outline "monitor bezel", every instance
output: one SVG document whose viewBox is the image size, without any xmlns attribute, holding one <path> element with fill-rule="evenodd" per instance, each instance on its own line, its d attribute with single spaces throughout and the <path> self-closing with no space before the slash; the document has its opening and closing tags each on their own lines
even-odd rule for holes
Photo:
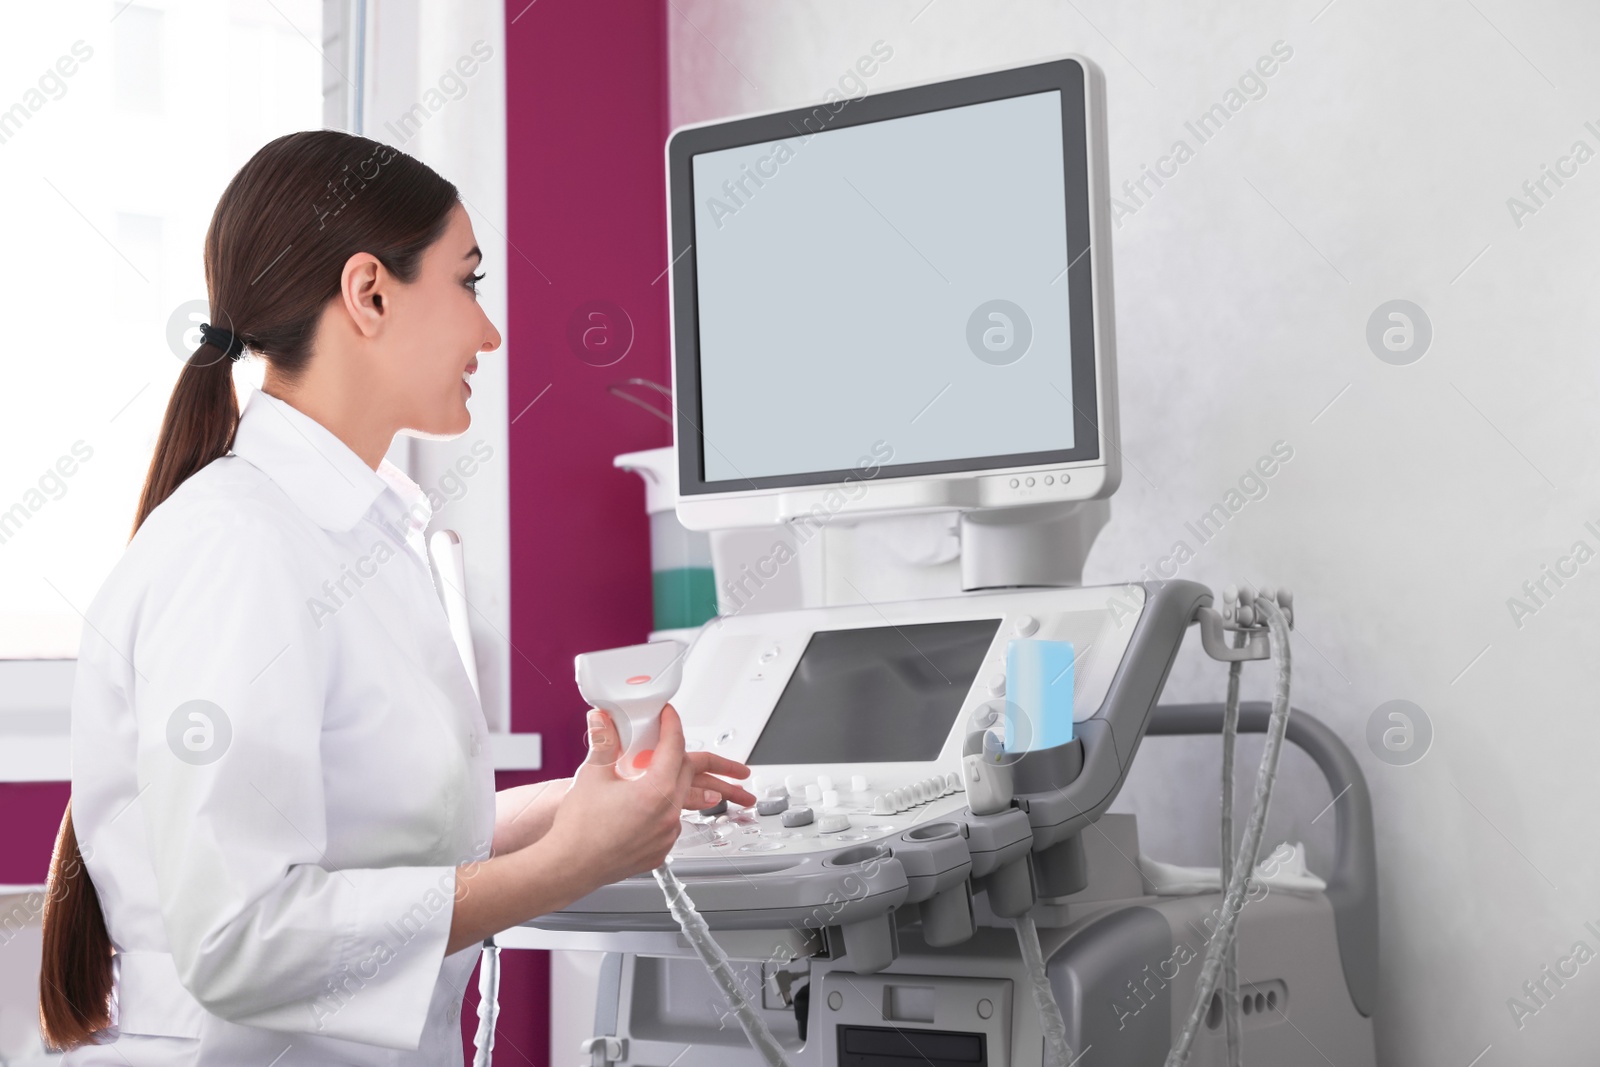
<svg viewBox="0 0 1600 1067">
<path fill-rule="evenodd" d="M 706 479 L 700 364 L 693 160 L 698 154 L 794 138 L 796 128 L 829 131 L 937 111 L 1048 92 L 1060 92 L 1066 200 L 1067 259 L 1066 296 L 1069 303 L 1074 448 L 882 465 L 873 470 L 874 483 L 943 476 L 974 476 L 1021 469 L 1103 465 L 1109 468 L 1106 489 L 1115 488 L 1115 466 L 1105 451 L 1114 446 L 1100 401 L 1112 384 L 1101 366 L 1099 251 L 1094 248 L 1098 184 L 1092 92 L 1094 87 L 1086 62 L 1077 56 L 873 94 L 831 105 L 826 103 L 682 128 L 674 132 L 667 145 L 673 328 L 674 418 L 680 501 L 814 489 L 861 479 L 861 470 L 852 468 L 710 480 Z"/>
</svg>

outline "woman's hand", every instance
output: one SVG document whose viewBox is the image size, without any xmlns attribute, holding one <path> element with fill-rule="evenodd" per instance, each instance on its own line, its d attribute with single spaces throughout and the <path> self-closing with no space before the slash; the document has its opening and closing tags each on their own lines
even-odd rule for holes
<svg viewBox="0 0 1600 1067">
<path fill-rule="evenodd" d="M 722 778 L 747 779 L 751 772 L 748 766 L 715 754 L 706 752 L 687 752 L 684 759 L 695 772 L 691 788 L 703 791 L 700 804 L 689 804 L 695 808 L 711 807 L 724 797 L 732 804 L 749 807 L 756 805 L 757 798 L 744 788 Z"/>
<path fill-rule="evenodd" d="M 642 775 L 626 779 L 616 769 L 621 751 L 620 738 L 609 716 L 596 709 L 589 710 L 589 754 L 559 805 L 547 838 L 568 860 L 592 889 L 661 865 L 678 837 L 682 808 L 703 806 L 704 787 L 693 784 L 700 773 L 685 756 L 681 721 L 669 704 L 660 715 L 660 739 Z"/>
<path fill-rule="evenodd" d="M 714 806 L 724 797 L 732 804 L 749 807 L 754 806 L 757 798 L 745 789 L 723 778 L 745 779 L 750 776 L 750 767 L 711 752 L 685 752 L 684 759 L 694 772 L 689 797 L 685 807 L 693 811 Z M 644 752 L 635 762 L 641 766 L 648 766 L 653 757 L 651 752 Z M 669 703 L 662 714 L 669 710 L 677 714 Z"/>
<path fill-rule="evenodd" d="M 446 954 L 457 952 L 511 926 L 565 907 L 598 887 L 662 865 L 679 835 L 681 811 L 713 805 L 722 795 L 734 803 L 753 804 L 755 798 L 744 789 L 719 777 L 747 778 L 748 767 L 709 753 L 685 753 L 681 721 L 669 704 L 660 717 L 660 739 L 641 777 L 625 778 L 616 771 L 622 745 L 610 718 L 596 709 L 589 712 L 589 755 L 554 808 L 549 829 L 525 846 L 458 869 L 456 896 Z M 551 789 L 534 806 L 549 803 L 557 794 Z"/>
</svg>

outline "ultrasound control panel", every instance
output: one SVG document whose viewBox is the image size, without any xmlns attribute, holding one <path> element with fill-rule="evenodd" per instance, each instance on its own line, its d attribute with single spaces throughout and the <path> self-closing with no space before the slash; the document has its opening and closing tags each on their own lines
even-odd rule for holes
<svg viewBox="0 0 1600 1067">
<path fill-rule="evenodd" d="M 683 682 L 672 702 L 683 719 L 688 747 L 712 750 L 752 766 L 747 788 L 759 798 L 753 809 L 724 804 L 685 816 L 675 858 L 814 853 L 881 839 L 961 814 L 967 805 L 959 758 L 967 734 L 1007 715 L 1026 718 L 1026 712 L 1006 705 L 1007 643 L 1016 637 L 1072 641 L 1075 653 L 1073 717 L 1086 720 L 1099 709 L 1133 633 L 1146 591 L 1136 586 L 987 592 L 955 598 L 725 617 L 711 622 L 685 661 Z M 1025 720 L 1018 731 L 1027 740 Z"/>
<path fill-rule="evenodd" d="M 879 838 L 959 813 L 966 805 L 962 778 L 956 771 L 891 787 L 856 774 L 841 783 L 825 772 L 813 777 L 795 773 L 769 785 L 756 781 L 752 790 L 759 797 L 755 808 L 731 806 L 726 802 L 686 817 L 673 856 L 743 855 L 820 850 Z"/>
<path fill-rule="evenodd" d="M 971 893 L 985 892 L 995 915 L 1015 915 L 1071 878 L 1071 838 L 1108 806 L 1120 786 L 1183 634 L 1209 591 L 1192 582 L 995 591 L 950 598 L 736 615 L 711 621 L 684 655 L 681 684 L 674 698 L 690 749 L 710 750 L 752 766 L 750 808 L 726 803 L 684 817 L 671 860 L 713 930 L 839 927 L 858 964 L 892 956 L 883 924 L 903 904 L 918 903 L 926 937 L 971 937 Z M 1011 640 L 1031 637 L 1072 643 L 1073 741 L 1048 747 L 1030 746 L 1028 711 L 1007 700 L 1006 658 Z M 590 932 L 676 929 L 649 874 L 608 885 L 529 926 Z M 978 804 L 963 773 L 963 754 L 1006 716 L 1006 759 L 1015 759 L 1013 804 Z"/>
</svg>

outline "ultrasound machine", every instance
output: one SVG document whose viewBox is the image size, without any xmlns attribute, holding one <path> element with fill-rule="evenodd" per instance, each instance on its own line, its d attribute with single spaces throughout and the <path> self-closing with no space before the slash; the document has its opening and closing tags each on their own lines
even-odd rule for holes
<svg viewBox="0 0 1600 1067">
<path fill-rule="evenodd" d="M 1160 705 L 1166 675 L 1192 625 L 1218 659 L 1264 659 L 1269 636 L 1204 586 L 1187 580 L 1083 586 L 1083 567 L 1121 477 L 1102 75 L 1084 58 L 1070 58 L 675 130 L 667 146 L 678 521 L 710 535 L 720 613 L 702 626 L 650 635 L 672 678 L 688 745 L 751 764 L 757 805 L 688 813 L 670 863 L 761 1021 L 794 1067 L 1031 1067 L 1051 1062 L 1041 995 L 1053 1001 L 1078 1066 L 1164 1064 L 1194 1002 L 1203 1010 L 1187 1063 L 1227 1064 L 1222 987 L 1203 1005 L 1194 997 L 1223 901 L 1219 890 L 1160 886 L 1142 859 L 1136 817 L 1108 812 L 1146 735 L 1218 734 L 1224 705 Z M 1287 740 L 1309 754 L 1337 798 L 1335 866 L 1302 884 L 1251 880 L 1236 922 L 1238 1044 L 1250 1064 L 1373 1065 L 1377 974 L 1376 878 L 1369 793 L 1355 760 L 1333 732 L 1298 707 L 1287 718 Z M 743 1067 L 764 1064 L 649 874 L 611 884 L 516 931 L 522 945 L 604 952 L 592 1035 L 570 1060 L 590 1067 Z M 1244 703 L 1237 729 L 1268 732 L 1269 705 Z M 1036 930 L 1046 988 L 1030 975 L 1023 923 Z M 1215 803 L 1212 789 L 1174 804 Z"/>
</svg>

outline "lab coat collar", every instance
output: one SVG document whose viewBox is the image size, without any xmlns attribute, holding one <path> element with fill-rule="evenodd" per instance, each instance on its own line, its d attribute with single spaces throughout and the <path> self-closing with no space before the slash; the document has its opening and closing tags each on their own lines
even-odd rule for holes
<svg viewBox="0 0 1600 1067">
<path fill-rule="evenodd" d="M 231 451 L 264 472 L 306 515 L 324 529 L 341 532 L 352 530 L 377 503 L 387 520 L 402 532 L 425 527 L 431 512 L 425 495 L 405 474 L 385 459 L 375 472 L 332 432 L 288 403 L 258 390 L 248 397 Z"/>
</svg>

